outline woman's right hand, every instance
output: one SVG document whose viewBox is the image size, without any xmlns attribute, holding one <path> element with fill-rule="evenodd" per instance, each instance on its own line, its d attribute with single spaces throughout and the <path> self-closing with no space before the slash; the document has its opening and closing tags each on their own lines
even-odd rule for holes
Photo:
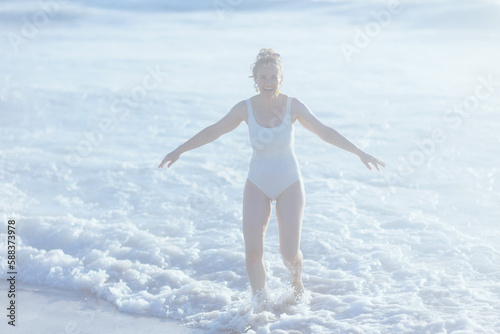
<svg viewBox="0 0 500 334">
<path fill-rule="evenodd" d="M 370 163 L 374 166 L 375 166 L 378 171 L 379 169 L 378 165 L 379 165 L 383 167 L 387 166 L 383 162 L 361 150 L 360 149 L 358 155 L 363 164 L 370 170 L 372 170 Z"/>
<path fill-rule="evenodd" d="M 169 161 L 171 162 L 167 165 L 168 169 L 173 163 L 179 159 L 180 155 L 177 150 L 175 150 L 167 154 L 158 167 L 159 168 L 163 168 L 164 165 Z"/>
</svg>

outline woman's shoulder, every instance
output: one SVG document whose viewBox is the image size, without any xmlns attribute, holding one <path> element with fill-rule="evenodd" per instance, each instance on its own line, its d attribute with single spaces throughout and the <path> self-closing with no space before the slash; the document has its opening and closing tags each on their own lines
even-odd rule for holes
<svg viewBox="0 0 500 334">
<path fill-rule="evenodd" d="M 291 105 L 292 107 L 296 106 L 300 106 L 305 104 L 299 99 L 295 97 L 283 94 L 279 94 L 284 97 L 283 98 L 283 99 L 285 102 L 289 100 L 290 98 L 291 102 Z"/>
<path fill-rule="evenodd" d="M 247 100 L 242 100 L 234 105 L 230 111 L 230 113 L 231 113 L 236 115 L 243 120 L 245 120 L 247 117 Z"/>
<path fill-rule="evenodd" d="M 308 109 L 306 105 L 299 99 L 295 97 L 290 97 L 291 101 L 291 109 L 294 114 L 299 114 L 303 111 Z"/>
<path fill-rule="evenodd" d="M 233 110 L 237 112 L 246 111 L 247 107 L 247 100 L 242 100 L 235 104 L 232 109 Z"/>
</svg>

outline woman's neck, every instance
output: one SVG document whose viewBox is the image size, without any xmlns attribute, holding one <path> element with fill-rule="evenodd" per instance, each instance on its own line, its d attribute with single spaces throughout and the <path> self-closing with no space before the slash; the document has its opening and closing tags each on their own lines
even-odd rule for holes
<svg viewBox="0 0 500 334">
<path fill-rule="evenodd" d="M 263 97 L 261 94 L 260 99 L 260 101 L 263 106 L 267 109 L 271 109 L 277 105 L 278 103 L 279 105 L 279 95 L 276 95 L 272 97 Z"/>
</svg>

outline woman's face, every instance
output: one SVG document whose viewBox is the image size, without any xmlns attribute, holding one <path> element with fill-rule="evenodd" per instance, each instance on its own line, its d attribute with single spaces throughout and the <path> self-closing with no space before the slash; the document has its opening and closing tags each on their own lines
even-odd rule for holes
<svg viewBox="0 0 500 334">
<path fill-rule="evenodd" d="M 278 66 L 274 64 L 266 65 L 260 65 L 258 69 L 256 77 L 254 79 L 255 83 L 259 86 L 259 90 L 262 95 L 268 96 L 272 96 L 276 95 L 276 93 L 283 79 Z"/>
</svg>

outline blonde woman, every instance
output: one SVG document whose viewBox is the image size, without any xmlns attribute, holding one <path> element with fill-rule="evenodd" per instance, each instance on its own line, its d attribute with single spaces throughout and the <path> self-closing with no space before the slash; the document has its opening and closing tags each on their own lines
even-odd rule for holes
<svg viewBox="0 0 500 334">
<path fill-rule="evenodd" d="M 358 156 L 363 164 L 371 170 L 370 163 L 378 170 L 378 166 L 386 167 L 384 163 L 361 150 L 335 130 L 322 123 L 302 102 L 279 92 L 283 79 L 282 57 L 271 49 L 261 49 L 255 62 L 252 66 L 254 86 L 258 94 L 238 103 L 219 121 L 205 128 L 173 151 L 167 154 L 158 167 L 162 168 L 168 161 L 168 167 L 178 160 L 181 154 L 211 142 L 238 127 L 243 120 L 247 123 L 253 152 L 243 198 L 243 229 L 245 244 L 246 267 L 252 291 L 254 295 L 263 290 L 266 284 L 266 274 L 263 261 L 264 239 L 271 212 L 272 201 L 276 201 L 276 214 L 279 227 L 279 235 L 280 249 L 284 264 L 291 274 L 292 289 L 297 297 L 303 293 L 304 289 L 301 277 L 303 258 L 300 248 L 301 231 L 305 201 L 305 195 L 302 177 L 294 151 L 294 124 L 297 120 L 301 125 L 325 141 Z"/>
</svg>

